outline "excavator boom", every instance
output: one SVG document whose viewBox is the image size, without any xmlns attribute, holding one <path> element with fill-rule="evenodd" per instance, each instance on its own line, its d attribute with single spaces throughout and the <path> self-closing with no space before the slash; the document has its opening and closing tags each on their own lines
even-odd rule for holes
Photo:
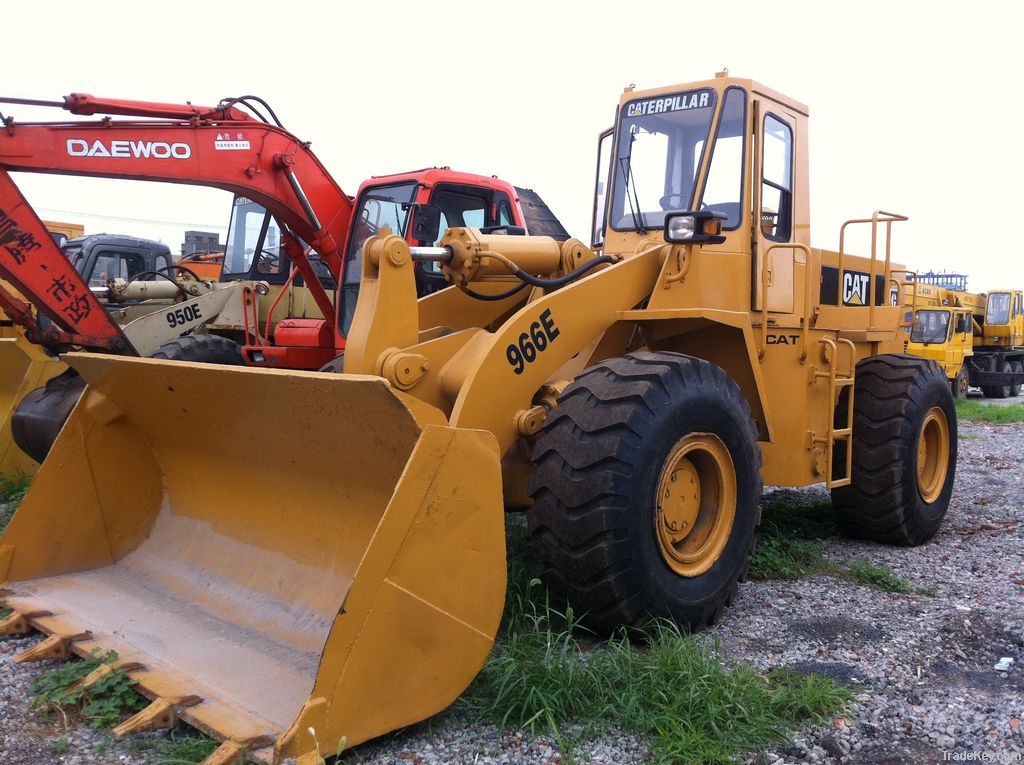
<svg viewBox="0 0 1024 765">
<path fill-rule="evenodd" d="M 298 239 L 307 244 L 327 266 L 336 282 L 340 283 L 343 267 L 343 249 L 352 216 L 352 203 L 308 147 L 281 126 L 256 119 L 233 104 L 250 102 L 253 97 L 228 99 L 216 108 L 97 98 L 83 94 L 72 94 L 60 102 L 31 102 L 37 105 L 56 106 L 80 115 L 111 114 L 140 119 L 19 123 L 6 117 L 6 129 L 0 136 L 0 171 L 35 172 L 167 182 L 216 187 L 253 200 L 271 211 L 285 228 L 285 249 L 324 316 L 333 316 L 333 302 Z M 13 276 L 12 282 L 50 315 L 55 307 L 43 283 L 16 279 L 17 263 L 0 262 L 0 276 Z M 9 177 L 4 177 L 3 201 L 12 208 L 18 199 L 19 219 L 8 225 L 12 231 L 22 232 L 20 218 L 27 217 L 28 206 Z M 26 223 L 32 242 L 41 242 L 42 224 Z M 0 98 L 0 102 L 26 103 L 24 99 Z M 109 344 L 79 343 L 88 347 L 109 347 Z"/>
</svg>

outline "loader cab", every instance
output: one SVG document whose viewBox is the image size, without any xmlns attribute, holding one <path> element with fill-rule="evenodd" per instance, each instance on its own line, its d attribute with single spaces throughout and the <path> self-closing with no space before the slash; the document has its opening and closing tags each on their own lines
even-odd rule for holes
<svg viewBox="0 0 1024 765">
<path fill-rule="evenodd" d="M 599 141 L 592 244 L 602 246 L 608 254 L 632 254 L 641 240 L 662 240 L 669 219 L 693 226 L 683 213 L 700 220 L 719 220 L 716 240 L 694 248 L 702 253 L 688 266 L 694 271 L 678 288 L 688 293 L 685 303 L 736 311 L 760 310 L 764 302 L 772 312 L 794 313 L 798 265 L 806 260 L 802 251 L 784 245 L 809 243 L 809 213 L 806 178 L 806 107 L 753 81 L 729 77 L 722 73 L 713 79 L 682 86 L 636 91 L 630 88 L 623 93 L 613 130 L 603 133 Z M 679 305 L 679 297 L 664 289 L 653 302 Z"/>
</svg>

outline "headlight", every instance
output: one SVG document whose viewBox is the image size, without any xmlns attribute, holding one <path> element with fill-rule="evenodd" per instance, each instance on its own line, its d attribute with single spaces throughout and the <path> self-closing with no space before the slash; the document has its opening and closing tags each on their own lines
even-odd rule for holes
<svg viewBox="0 0 1024 765">
<path fill-rule="evenodd" d="M 707 210 L 670 213 L 666 216 L 664 230 L 664 237 L 667 242 L 674 243 L 697 244 L 719 244 L 725 242 L 725 237 L 722 233 L 722 222 L 726 219 L 726 215 L 720 212 Z"/>
<path fill-rule="evenodd" d="M 684 240 L 691 240 L 694 234 L 695 222 L 694 218 L 688 215 L 670 216 L 666 226 L 666 238 L 669 241 Z"/>
</svg>

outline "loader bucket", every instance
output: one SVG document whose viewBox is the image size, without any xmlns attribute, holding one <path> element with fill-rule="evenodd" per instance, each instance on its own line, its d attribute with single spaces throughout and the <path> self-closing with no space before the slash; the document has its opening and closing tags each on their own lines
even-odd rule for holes
<svg viewBox="0 0 1024 765">
<path fill-rule="evenodd" d="M 224 754 L 243 751 L 254 761 L 271 762 L 334 753 L 343 737 L 349 746 L 430 716 L 448 706 L 473 679 L 489 653 L 500 620 L 505 588 L 504 530 L 498 443 L 489 432 L 450 428 L 439 410 L 394 390 L 382 378 L 268 370 L 72 353 L 65 358 L 89 384 L 0 542 L 0 586 L 17 619 L 51 636 L 48 647 L 84 655 L 111 649 L 154 706 L 224 741 Z M 119 729 L 123 733 L 151 725 L 157 714 L 141 713 Z"/>
<path fill-rule="evenodd" d="M 40 464 L 22 451 L 15 442 L 11 427 L 13 415 L 18 405 L 26 395 L 66 369 L 66 365 L 58 359 L 49 356 L 40 348 L 21 337 L 0 339 L 0 431 L 0 475 L 11 477 L 18 474 L 33 475 Z"/>
</svg>

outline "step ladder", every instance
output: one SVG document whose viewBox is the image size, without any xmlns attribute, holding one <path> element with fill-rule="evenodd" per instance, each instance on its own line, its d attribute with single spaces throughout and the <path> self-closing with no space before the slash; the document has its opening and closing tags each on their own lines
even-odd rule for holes
<svg viewBox="0 0 1024 765">
<path fill-rule="evenodd" d="M 851 340 L 842 338 L 836 339 L 824 338 L 819 341 L 825 346 L 825 354 L 829 364 L 827 370 L 814 372 L 814 378 L 827 379 L 829 387 L 828 428 L 825 437 L 813 437 L 813 443 L 825 447 L 826 453 L 826 488 L 830 490 L 849 485 L 852 479 L 854 394 L 856 347 Z M 846 416 L 846 427 L 835 428 L 835 409 L 843 388 L 849 388 Z M 843 473 L 837 477 L 834 468 L 833 459 L 836 445 L 841 442 L 846 445 Z M 849 347 L 849 364 L 847 373 L 839 372 L 839 343 Z"/>
</svg>

